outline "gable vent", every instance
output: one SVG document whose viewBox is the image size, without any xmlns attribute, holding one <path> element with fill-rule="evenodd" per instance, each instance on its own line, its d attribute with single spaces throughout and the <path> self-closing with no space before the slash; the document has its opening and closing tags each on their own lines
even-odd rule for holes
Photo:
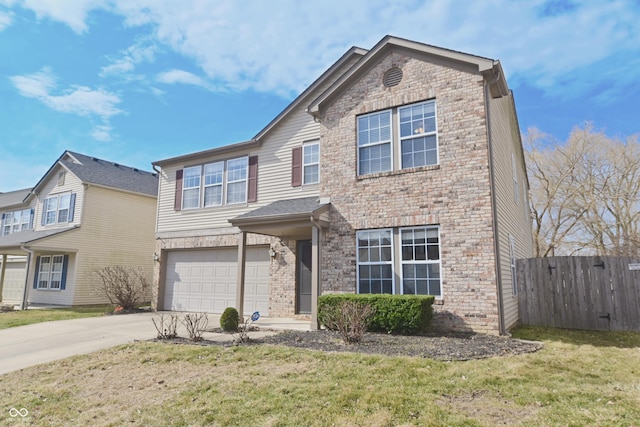
<svg viewBox="0 0 640 427">
<path fill-rule="evenodd" d="M 383 79 L 384 86 L 388 88 L 396 86 L 401 82 L 403 76 L 402 69 L 394 67 L 385 72 Z"/>
</svg>

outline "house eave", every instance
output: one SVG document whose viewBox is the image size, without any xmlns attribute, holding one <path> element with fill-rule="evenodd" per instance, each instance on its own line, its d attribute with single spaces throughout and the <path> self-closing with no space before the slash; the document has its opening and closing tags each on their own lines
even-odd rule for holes
<svg viewBox="0 0 640 427">
<path fill-rule="evenodd" d="M 177 163 L 187 163 L 208 157 L 235 152 L 240 152 L 249 150 L 253 148 L 257 148 L 261 145 L 260 141 L 254 139 L 241 142 L 192 153 L 180 156 L 165 159 L 152 162 L 153 166 L 165 167 L 165 166 Z"/>
</svg>

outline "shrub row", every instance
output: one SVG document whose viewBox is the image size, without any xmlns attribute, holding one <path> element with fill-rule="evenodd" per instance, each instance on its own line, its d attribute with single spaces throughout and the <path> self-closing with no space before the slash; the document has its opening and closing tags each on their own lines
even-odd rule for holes
<svg viewBox="0 0 640 427">
<path fill-rule="evenodd" d="M 325 327 L 332 328 L 323 321 L 327 314 L 333 312 L 342 302 L 353 301 L 365 305 L 370 305 L 374 311 L 368 322 L 367 329 L 371 331 L 381 331 L 406 335 L 412 335 L 427 331 L 433 316 L 432 305 L 434 301 L 434 296 L 416 295 L 363 294 L 327 294 L 319 297 L 318 306 L 318 318 Z"/>
</svg>

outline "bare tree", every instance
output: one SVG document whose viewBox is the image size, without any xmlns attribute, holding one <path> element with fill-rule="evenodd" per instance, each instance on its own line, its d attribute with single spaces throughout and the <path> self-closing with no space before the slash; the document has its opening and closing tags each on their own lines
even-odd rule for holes
<svg viewBox="0 0 640 427">
<path fill-rule="evenodd" d="M 111 303 L 119 305 L 125 310 L 130 310 L 135 309 L 138 304 L 143 302 L 146 297 L 151 285 L 148 275 L 142 268 L 129 266 L 112 265 L 95 271 L 95 275 L 97 279 L 96 286 L 99 291 L 103 292 Z"/>
<path fill-rule="evenodd" d="M 554 141 L 536 129 L 529 129 L 524 139 L 526 148 L 527 168 L 529 176 L 536 256 L 546 256 L 581 253 L 604 255 L 622 255 L 635 256 L 640 255 L 640 145 L 636 136 L 628 138 L 624 141 L 607 137 L 603 132 L 596 131 L 590 123 L 581 128 L 575 128 L 565 143 Z"/>
</svg>

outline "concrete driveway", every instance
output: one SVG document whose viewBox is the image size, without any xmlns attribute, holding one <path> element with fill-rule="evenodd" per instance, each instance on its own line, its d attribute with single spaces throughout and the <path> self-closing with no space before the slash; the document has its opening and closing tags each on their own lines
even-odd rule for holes
<svg viewBox="0 0 640 427">
<path fill-rule="evenodd" d="M 163 313 L 144 313 L 106 316 L 47 322 L 0 330 L 0 375 L 31 366 L 91 352 L 138 340 L 146 340 L 155 338 L 157 333 L 151 319 L 158 318 Z M 262 318 L 255 324 L 263 330 L 250 333 L 254 337 L 272 334 L 274 329 L 294 329 L 309 330 L 309 322 L 283 318 Z M 231 341 L 233 336 L 226 334 L 205 333 L 203 337 L 208 340 L 221 341 Z M 219 327 L 219 315 L 209 314 L 209 328 Z M 180 324 L 178 331 L 180 336 L 187 337 L 186 329 Z"/>
</svg>

